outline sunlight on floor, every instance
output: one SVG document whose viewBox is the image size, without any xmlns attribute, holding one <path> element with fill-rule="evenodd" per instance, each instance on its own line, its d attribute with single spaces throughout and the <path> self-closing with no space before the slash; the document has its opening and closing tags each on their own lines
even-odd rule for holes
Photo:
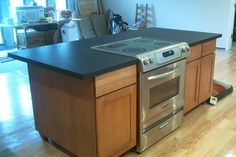
<svg viewBox="0 0 236 157">
<path fill-rule="evenodd" d="M 7 76 L 5 75 L 1 75 L 0 78 L 0 101 L 1 99 L 0 108 L 1 108 L 0 113 L 0 122 L 4 122 L 9 120 L 11 119 L 13 115 L 11 114 L 13 114 L 11 108 L 11 104 L 9 88 L 8 89 L 9 81 L 8 83 Z"/>
</svg>

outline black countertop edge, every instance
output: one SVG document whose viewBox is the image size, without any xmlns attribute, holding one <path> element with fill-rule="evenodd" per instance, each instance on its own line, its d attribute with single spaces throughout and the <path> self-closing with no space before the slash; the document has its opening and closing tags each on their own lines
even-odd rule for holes
<svg viewBox="0 0 236 157">
<path fill-rule="evenodd" d="M 72 72 L 68 70 L 59 68 L 55 66 L 50 65 L 39 62 L 38 62 L 21 57 L 18 56 L 10 53 L 9 52 L 8 56 L 15 59 L 25 62 L 28 64 L 31 64 L 39 66 L 39 67 L 54 71 L 67 75 L 80 79 L 84 80 L 86 79 L 90 79 L 96 76 L 103 74 L 107 72 L 110 72 L 114 70 L 118 70 L 118 69 L 126 67 L 132 65 L 137 65 L 138 61 L 139 63 L 138 59 L 134 58 L 134 59 L 128 62 L 123 63 L 118 65 L 108 67 L 108 68 L 100 70 L 95 72 L 83 74 L 79 74 L 75 72 Z"/>
<path fill-rule="evenodd" d="M 205 42 L 211 41 L 221 37 L 223 36 L 220 34 L 219 35 L 214 37 L 203 40 L 197 42 L 191 43 L 188 45 L 191 47 L 196 45 L 201 44 Z"/>
<path fill-rule="evenodd" d="M 115 36 L 106 36 L 78 41 L 66 43 L 63 43 L 37 48 L 29 50 L 25 50 L 28 54 L 39 53 L 40 50 L 50 57 L 54 55 L 50 52 L 56 49 L 60 52 L 64 51 L 68 49 L 68 50 L 72 51 L 71 54 L 79 57 L 80 55 L 75 55 L 78 53 L 85 53 L 82 51 L 89 51 L 88 54 L 81 55 L 83 57 L 91 57 L 92 52 L 93 53 L 99 54 L 94 51 L 88 49 L 88 47 L 101 44 L 107 43 L 111 41 L 112 42 L 136 37 L 141 36 L 153 38 L 159 38 L 165 40 L 172 40 L 182 42 L 184 41 L 188 43 L 190 47 L 207 42 L 212 40 L 216 40 L 217 38 L 222 37 L 222 35 L 213 33 L 201 32 L 197 32 L 185 30 L 179 30 L 159 28 L 149 28 L 149 29 L 137 31 L 131 31 L 114 35 Z M 137 64 L 139 62 L 137 58 L 133 57 L 129 57 L 129 59 L 122 57 L 116 58 L 116 54 L 107 54 L 107 56 L 105 52 L 101 55 L 105 55 L 104 62 L 108 58 L 114 59 L 115 58 L 117 59 L 116 63 L 112 63 L 110 62 L 101 66 L 97 67 L 96 64 L 93 67 L 87 68 L 87 64 L 83 64 L 82 65 L 83 70 L 75 68 L 80 65 L 71 66 L 70 70 L 70 65 L 66 66 L 60 66 L 60 57 L 56 57 L 56 62 L 51 62 L 47 60 L 38 59 L 37 57 L 30 57 L 26 55 L 22 55 L 21 52 L 17 54 L 13 52 L 8 54 L 8 56 L 22 61 L 27 63 L 36 65 L 43 68 L 62 73 L 81 79 L 90 79 L 96 76 L 109 72 L 132 65 Z M 98 64 L 104 60 L 100 57 Z M 66 62 L 71 61 L 67 59 Z M 39 51 L 34 52 L 36 49 Z M 79 60 L 83 63 L 83 60 Z M 76 50 L 80 49 L 80 51 Z M 126 61 L 122 60 L 125 59 Z"/>
</svg>

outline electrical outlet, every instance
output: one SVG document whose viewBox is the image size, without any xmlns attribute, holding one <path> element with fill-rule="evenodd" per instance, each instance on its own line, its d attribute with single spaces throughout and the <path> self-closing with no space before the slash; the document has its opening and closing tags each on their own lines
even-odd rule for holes
<svg viewBox="0 0 236 157">
<path fill-rule="evenodd" d="M 210 104 L 215 105 L 217 104 L 218 98 L 217 97 L 211 96 L 210 99 Z"/>
</svg>

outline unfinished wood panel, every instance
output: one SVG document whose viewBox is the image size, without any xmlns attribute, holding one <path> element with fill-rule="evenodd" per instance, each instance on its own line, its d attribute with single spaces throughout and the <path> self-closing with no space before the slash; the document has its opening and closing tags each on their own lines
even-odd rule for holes
<svg viewBox="0 0 236 157">
<path fill-rule="evenodd" d="M 186 70 L 185 87 L 185 91 L 184 102 L 185 100 L 184 107 L 184 111 L 185 113 L 189 111 L 195 107 L 199 104 L 198 100 L 199 96 L 199 84 L 201 68 L 201 60 L 199 59 L 187 64 L 186 66 Z"/>
<path fill-rule="evenodd" d="M 136 83 L 137 79 L 137 74 L 136 65 L 134 65 L 121 69 L 98 76 L 95 78 L 95 82 L 96 96 L 97 97 L 107 94 L 111 92 L 125 87 L 132 84 Z"/>
<path fill-rule="evenodd" d="M 97 131 L 98 145 L 98 151 L 99 157 L 118 156 L 127 151 L 136 145 L 136 105 L 137 107 L 136 100 L 136 84 L 135 84 L 104 96 L 97 99 L 96 102 Z"/>
<path fill-rule="evenodd" d="M 188 62 L 201 58 L 202 52 L 202 44 L 201 44 L 191 47 L 191 53 L 190 54 L 187 58 L 187 62 Z"/>
<path fill-rule="evenodd" d="M 202 58 L 201 69 L 200 82 L 199 99 L 199 103 L 200 103 L 208 99 L 212 94 L 212 88 L 214 72 L 215 58 L 215 54 L 215 53 Z"/>
<path fill-rule="evenodd" d="M 50 138 L 55 142 L 78 156 L 87 157 L 96 157 L 96 145 L 95 112 L 95 96 L 91 93 L 94 93 L 94 88 L 93 79 L 84 80 L 80 80 L 76 78 L 72 77 L 53 71 L 48 70 L 29 64 L 29 75 L 32 95 L 33 107 L 36 129 L 43 135 Z"/>
<path fill-rule="evenodd" d="M 214 40 L 204 43 L 203 44 L 202 52 L 202 56 L 205 56 L 211 54 L 215 52 L 216 44 L 216 40 Z"/>
</svg>

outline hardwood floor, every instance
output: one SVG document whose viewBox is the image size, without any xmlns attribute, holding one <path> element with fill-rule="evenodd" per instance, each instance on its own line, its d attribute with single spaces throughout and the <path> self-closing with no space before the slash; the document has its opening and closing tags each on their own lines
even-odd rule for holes
<svg viewBox="0 0 236 157">
<path fill-rule="evenodd" d="M 236 90 L 230 95 L 219 102 L 216 107 L 207 104 L 203 104 L 185 116 L 183 125 L 179 128 L 141 154 L 136 153 L 131 151 L 124 154 L 123 157 L 167 157 L 185 157 L 209 157 L 213 156 L 220 157 L 232 157 L 236 156 Z M 53 157 L 66 157 L 67 155 L 53 145 L 43 141 L 38 133 L 34 128 L 31 99 L 27 73 L 25 70 L 19 70 L 12 72 L 0 74 L 0 149 L 9 148 L 21 157 L 42 157 L 46 156 Z M 217 50 L 216 59 L 215 78 L 219 80 L 228 82 L 234 85 L 236 89 L 236 50 L 229 52 L 221 50 Z"/>
<path fill-rule="evenodd" d="M 43 157 L 47 156 L 58 157 L 68 156 L 47 142 L 43 142 L 38 133 L 35 129 L 32 108 L 31 96 L 30 91 L 27 69 L 23 67 L 21 70 L 17 70 L 13 72 L 3 73 L 0 74 L 0 150 L 7 148 L 10 148 L 14 152 L 20 157 Z"/>
</svg>

